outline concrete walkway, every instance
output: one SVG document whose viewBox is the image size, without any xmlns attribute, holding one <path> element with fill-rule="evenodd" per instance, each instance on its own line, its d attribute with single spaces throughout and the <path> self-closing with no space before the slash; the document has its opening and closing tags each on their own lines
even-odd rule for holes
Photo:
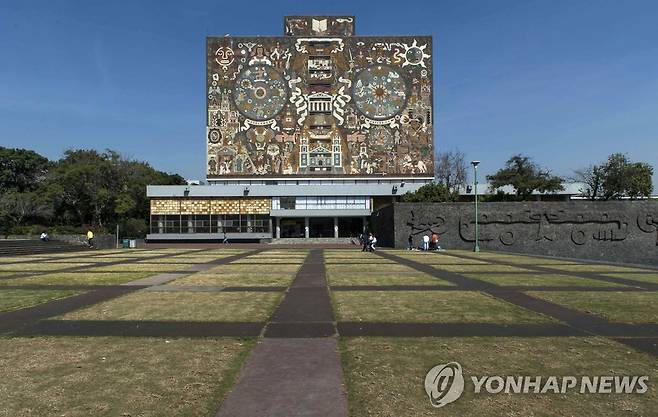
<svg viewBox="0 0 658 417">
<path fill-rule="evenodd" d="M 311 416 L 324 417 L 347 417 L 347 400 L 343 385 L 343 377 L 337 342 L 334 317 L 328 291 L 322 250 L 311 250 L 284 298 L 265 329 L 264 336 L 253 351 L 241 373 L 237 383 L 218 412 L 217 417 L 252 417 L 256 416 L 279 417 Z"/>
</svg>

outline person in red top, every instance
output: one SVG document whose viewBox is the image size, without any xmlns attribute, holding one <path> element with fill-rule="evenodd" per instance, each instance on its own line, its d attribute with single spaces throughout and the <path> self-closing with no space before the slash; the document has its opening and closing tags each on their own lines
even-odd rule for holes
<svg viewBox="0 0 658 417">
<path fill-rule="evenodd" d="M 431 250 L 436 250 L 438 249 L 438 245 L 439 237 L 437 233 L 433 233 L 431 239 Z"/>
</svg>

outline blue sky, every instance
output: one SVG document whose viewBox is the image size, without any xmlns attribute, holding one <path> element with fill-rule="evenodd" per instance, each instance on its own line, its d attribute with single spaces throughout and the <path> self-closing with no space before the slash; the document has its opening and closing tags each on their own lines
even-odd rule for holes
<svg viewBox="0 0 658 417">
<path fill-rule="evenodd" d="M 149 161 L 154 167 L 198 179 L 204 178 L 205 37 L 209 35 L 282 35 L 284 14 L 355 14 L 357 35 L 429 34 L 434 36 L 435 100 L 435 143 L 440 150 L 461 149 L 469 159 L 482 159 L 481 172 L 493 173 L 514 153 L 526 153 L 558 175 L 570 176 L 573 170 L 602 160 L 612 152 L 627 152 L 632 159 L 648 162 L 658 168 L 658 2 L 651 0 L 607 1 L 517 0 L 481 1 L 273 1 L 65 1 L 4 0 L 0 5 L 0 145 L 33 149 L 55 159 L 68 147 L 112 148 L 128 156 Z"/>
</svg>

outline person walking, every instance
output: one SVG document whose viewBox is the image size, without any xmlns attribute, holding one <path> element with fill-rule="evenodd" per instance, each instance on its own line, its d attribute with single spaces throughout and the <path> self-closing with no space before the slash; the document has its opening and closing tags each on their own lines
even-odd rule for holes
<svg viewBox="0 0 658 417">
<path fill-rule="evenodd" d="M 376 250 L 376 246 L 377 240 L 376 236 L 372 235 L 371 234 L 370 245 L 370 252 L 374 252 Z"/>
<path fill-rule="evenodd" d="M 369 242 L 369 238 L 368 234 L 365 231 L 361 234 L 360 238 L 362 246 L 362 252 L 364 252 L 368 251 Z"/>
<path fill-rule="evenodd" d="M 408 237 L 408 250 L 413 250 L 413 235 L 410 233 Z"/>
<path fill-rule="evenodd" d="M 94 246 L 93 242 L 94 238 L 94 233 L 93 233 L 90 228 L 87 233 L 87 242 L 89 246 L 89 247 L 93 248 Z"/>
<path fill-rule="evenodd" d="M 225 244 L 228 244 L 229 243 L 225 230 L 223 233 L 223 242 L 221 243 Z"/>
<path fill-rule="evenodd" d="M 423 249 L 424 251 L 428 251 L 429 250 L 429 246 L 430 238 L 427 234 L 423 236 Z"/>
</svg>

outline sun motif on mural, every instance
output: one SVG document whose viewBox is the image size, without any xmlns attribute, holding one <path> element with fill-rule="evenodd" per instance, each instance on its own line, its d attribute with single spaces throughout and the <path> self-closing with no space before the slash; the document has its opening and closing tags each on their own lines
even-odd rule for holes
<svg viewBox="0 0 658 417">
<path fill-rule="evenodd" d="M 287 91 L 284 77 L 272 67 L 265 65 L 255 65 L 246 68 L 238 77 L 235 82 L 234 95 L 235 104 L 239 111 L 246 117 L 252 120 L 262 121 L 271 119 L 283 110 L 287 101 Z"/>
<path fill-rule="evenodd" d="M 390 67 L 383 65 L 375 65 L 365 69 L 357 75 L 353 90 L 353 98 L 358 111 L 367 117 L 374 120 L 386 120 L 391 118 L 398 114 L 405 106 L 407 99 L 407 88 L 403 78 L 399 73 Z"/>
<path fill-rule="evenodd" d="M 423 44 L 422 46 L 418 46 L 416 38 L 411 45 L 403 44 L 401 45 L 405 48 L 404 57 L 406 61 L 402 63 L 402 67 L 409 65 L 415 66 L 419 65 L 424 68 L 426 67 L 425 63 L 425 59 L 431 58 L 431 55 L 425 53 L 425 49 L 427 48 L 427 44 Z"/>
</svg>

